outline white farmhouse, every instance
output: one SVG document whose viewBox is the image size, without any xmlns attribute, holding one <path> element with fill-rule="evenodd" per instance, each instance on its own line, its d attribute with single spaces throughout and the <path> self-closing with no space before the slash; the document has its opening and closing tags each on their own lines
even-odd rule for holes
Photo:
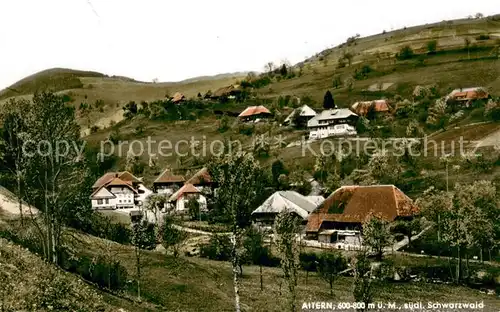
<svg viewBox="0 0 500 312">
<path fill-rule="evenodd" d="M 357 133 L 353 125 L 355 124 L 359 116 L 348 109 L 331 109 L 329 110 L 325 110 L 320 113 L 308 121 L 309 137 L 311 139 L 319 139 L 334 136 L 349 136 L 356 135 Z"/>
<path fill-rule="evenodd" d="M 120 209 L 118 210 L 134 209 L 136 200 L 139 195 L 137 190 L 130 181 L 124 181 L 117 177 L 116 177 L 97 188 L 90 197 L 92 203 L 92 207 L 97 210 L 113 210 Z"/>
<path fill-rule="evenodd" d="M 203 196 L 198 188 L 189 183 L 187 183 L 173 194 L 170 196 L 169 201 L 170 204 L 173 208 L 175 212 L 187 212 L 188 208 L 188 202 L 193 198 L 197 200 L 200 205 L 200 210 L 206 210 L 207 204 L 206 197 Z"/>
<path fill-rule="evenodd" d="M 286 125 L 292 125 L 293 123 L 294 118 L 295 114 L 299 114 L 298 118 L 302 119 L 305 123 L 315 116 L 316 116 L 316 112 L 313 109 L 306 105 L 304 105 L 296 109 L 284 120 L 283 124 Z"/>
</svg>

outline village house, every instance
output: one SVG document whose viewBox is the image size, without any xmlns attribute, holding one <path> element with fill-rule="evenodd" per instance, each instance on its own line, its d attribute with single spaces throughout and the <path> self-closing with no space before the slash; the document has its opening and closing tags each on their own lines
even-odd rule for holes
<svg viewBox="0 0 500 312">
<path fill-rule="evenodd" d="M 419 209 L 407 195 L 393 185 L 374 185 L 372 186 L 343 186 L 335 191 L 320 205 L 310 214 L 306 228 L 306 238 L 316 240 L 322 243 L 333 243 L 339 248 L 350 246 L 359 246 L 362 242 L 362 224 L 369 215 L 373 214 L 387 221 L 394 221 L 400 219 L 410 219 L 415 215 L 419 213 Z"/>
<path fill-rule="evenodd" d="M 94 191 L 90 197 L 91 199 L 92 207 L 97 210 L 109 210 L 124 209 L 128 210 L 136 208 L 136 199 L 139 195 L 137 189 L 133 185 L 131 181 L 125 181 L 117 177 L 115 177 L 103 184 Z"/>
<path fill-rule="evenodd" d="M 292 213 L 302 220 L 302 222 L 305 226 L 310 213 L 324 200 L 324 198 L 316 196 L 310 198 L 294 191 L 279 191 L 274 193 L 264 201 L 264 203 L 252 212 L 252 219 L 255 225 L 265 229 L 271 229 L 277 215 L 283 211 L 287 211 Z"/>
<path fill-rule="evenodd" d="M 462 88 L 453 90 L 446 98 L 447 101 L 456 102 L 467 107 L 471 106 L 473 101 L 480 100 L 487 100 L 490 96 L 486 89 L 482 87 L 472 87 L 470 88 Z"/>
<path fill-rule="evenodd" d="M 187 183 L 169 197 L 169 203 L 170 207 L 174 212 L 179 213 L 187 212 L 189 208 L 188 205 L 189 201 L 193 199 L 197 200 L 200 206 L 200 210 L 207 210 L 207 202 L 205 196 L 202 195 L 199 189 L 192 184 Z"/>
<path fill-rule="evenodd" d="M 215 183 L 209 173 L 208 168 L 204 167 L 197 172 L 189 179 L 184 183 L 189 184 L 191 184 L 197 188 L 201 192 L 205 194 L 211 194 L 215 189 Z"/>
<path fill-rule="evenodd" d="M 306 105 L 304 105 L 294 110 L 285 120 L 283 124 L 286 125 L 293 125 L 294 121 L 294 119 L 300 119 L 300 120 L 303 124 L 307 124 L 307 122 L 311 119 L 316 116 L 317 113 L 311 108 Z M 295 113 L 299 113 L 299 117 L 295 117 Z"/>
<path fill-rule="evenodd" d="M 163 171 L 153 183 L 153 192 L 160 194 L 165 194 L 169 196 L 179 189 L 184 185 L 185 181 L 184 176 L 180 175 L 174 175 L 170 169 L 167 169 Z"/>
<path fill-rule="evenodd" d="M 240 87 L 240 85 L 231 85 L 229 86 L 223 87 L 218 89 L 211 95 L 211 99 L 215 100 L 224 99 L 222 98 L 229 99 L 235 99 L 239 96 L 241 95 L 242 91 Z"/>
<path fill-rule="evenodd" d="M 354 126 L 358 118 L 358 116 L 349 109 L 332 109 L 328 110 L 325 110 L 309 120 L 307 124 L 309 131 L 309 139 L 318 139 L 333 136 L 347 136 L 356 135 L 357 133 Z"/>
<path fill-rule="evenodd" d="M 371 101 L 362 101 L 354 103 L 351 107 L 351 110 L 360 116 L 366 116 L 370 111 L 371 109 L 374 113 L 378 114 L 383 113 L 389 113 L 390 111 L 390 106 L 387 100 L 383 99 L 379 100 Z"/>
<path fill-rule="evenodd" d="M 93 192 L 91 196 L 92 207 L 97 210 L 106 209 L 132 209 L 143 204 L 146 198 L 153 192 L 145 187 L 140 179 L 127 171 L 122 172 L 109 172 L 105 174 L 96 181 L 92 187 Z"/>
<path fill-rule="evenodd" d="M 268 118 L 272 116 L 271 112 L 265 107 L 261 105 L 259 106 L 252 106 L 248 107 L 242 112 L 238 115 L 238 118 L 242 121 L 247 122 L 251 121 L 256 122 L 260 121 L 262 119 Z"/>
<path fill-rule="evenodd" d="M 170 101 L 176 104 L 178 104 L 186 100 L 186 98 L 183 93 L 177 92 L 176 92 L 173 97 L 170 98 Z"/>
</svg>

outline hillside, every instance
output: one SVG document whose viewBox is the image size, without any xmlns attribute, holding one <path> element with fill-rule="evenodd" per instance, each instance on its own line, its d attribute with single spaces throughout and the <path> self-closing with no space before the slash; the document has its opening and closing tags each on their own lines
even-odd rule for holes
<svg viewBox="0 0 500 312">
<path fill-rule="evenodd" d="M 326 90 L 331 90 L 338 107 L 349 107 L 354 101 L 387 98 L 395 108 L 402 99 L 412 99 L 415 86 L 434 86 L 439 96 L 445 96 L 453 89 L 462 87 L 483 86 L 495 97 L 500 95 L 500 61 L 498 54 L 500 43 L 500 21 L 498 17 L 481 19 L 450 21 L 398 30 L 364 38 L 358 38 L 346 44 L 321 52 L 315 57 L 294 66 L 290 71 L 294 73 L 284 78 L 275 73 L 267 86 L 252 89 L 253 98 L 243 103 L 234 103 L 230 110 L 241 111 L 248 105 L 264 104 L 269 108 L 274 108 L 282 116 L 289 114 L 293 108 L 290 100 L 283 108 L 282 103 L 288 96 L 300 98 L 302 104 L 307 104 L 318 111 L 322 109 L 323 96 Z M 112 133 L 118 134 L 121 140 L 140 140 L 144 145 L 148 136 L 157 141 L 168 138 L 174 145 L 181 140 L 193 138 L 200 140 L 206 138 L 207 142 L 226 139 L 239 140 L 248 151 L 252 148 L 252 142 L 260 135 L 283 136 L 286 145 L 300 139 L 306 132 L 276 125 L 256 125 L 250 134 L 245 134 L 245 127 L 230 118 L 230 129 L 224 133 L 218 130 L 219 121 L 208 104 L 196 121 L 154 121 L 141 117 L 126 121 L 87 137 L 88 141 L 95 146 Z M 465 110 L 465 118 L 435 138 L 439 141 L 457 141 L 461 135 L 466 139 L 479 141 L 488 136 L 488 146 L 495 145 L 496 138 L 500 138 L 498 124 L 475 125 L 486 121 L 483 116 L 484 108 Z M 311 171 L 314 164 L 314 157 L 303 157 L 300 147 L 280 148 L 273 146 L 268 157 L 261 157 L 260 161 L 266 166 L 277 158 L 281 159 L 290 167 Z M 393 116 L 386 121 L 380 120 L 378 126 L 387 129 L 385 136 L 406 137 L 405 130 L 410 118 L 397 118 Z M 182 166 L 174 156 L 160 157 L 157 165 L 192 170 L 201 164 L 190 154 L 182 159 Z M 422 160 L 428 164 L 427 169 L 441 179 L 443 173 L 438 160 L 431 158 Z M 409 45 L 416 55 L 406 60 L 396 60 L 395 55 L 402 47 Z M 338 65 L 344 52 L 353 54 L 352 64 Z M 427 112 L 426 106 L 416 116 L 424 129 Z M 437 48 L 436 53 L 427 53 L 427 42 L 436 40 Z M 145 174 L 147 182 L 155 175 L 146 168 Z M 347 87 L 345 81 L 354 76 L 352 88 Z M 464 38 L 470 38 L 471 44 L 467 50 L 464 45 Z M 454 181 L 468 174 L 460 173 L 450 178 Z M 126 150 L 117 166 L 123 166 Z M 431 134 L 437 130 L 428 128 L 425 133 Z M 496 172 L 495 166 L 493 172 L 485 175 L 491 178 Z M 147 154 L 140 160 L 147 164 Z M 315 143 L 316 148 L 321 144 Z"/>
<path fill-rule="evenodd" d="M 140 82 L 128 77 L 110 76 L 101 73 L 59 68 L 54 68 L 37 73 L 21 80 L 0 92 L 0 105 L 11 98 L 29 98 L 35 91 L 50 90 L 66 95 L 70 104 L 78 108 L 81 103 L 86 103 L 94 107 L 86 117 L 77 116 L 83 129 L 88 129 L 91 125 L 96 125 L 102 128 L 110 126 L 110 122 L 118 122 L 122 120 L 122 106 L 130 101 L 140 102 L 163 99 L 168 95 L 172 96 L 176 92 L 181 92 L 187 97 L 194 97 L 200 92 L 204 94 L 209 90 L 214 91 L 219 88 L 234 83 L 237 79 L 242 78 L 238 73 L 226 75 L 224 74 L 213 77 L 208 77 L 180 82 L 162 82 L 156 83 Z"/>
<path fill-rule="evenodd" d="M 471 86 L 485 86 L 493 93 L 500 93 L 500 63 L 498 59 L 498 47 L 500 43 L 500 15 L 481 19 L 444 21 L 439 23 L 413 27 L 361 38 L 353 38 L 334 48 L 325 50 L 293 67 L 302 74 L 298 77 L 274 83 L 261 91 L 262 95 L 269 97 L 284 95 L 309 96 L 319 104 L 326 89 L 333 89 L 334 95 L 341 105 L 346 105 L 360 99 L 373 99 L 382 96 L 390 98 L 395 94 L 404 96 L 410 94 L 416 85 L 436 84 L 440 92 L 446 93 L 455 88 Z M 364 66 L 369 66 L 372 70 L 356 82 L 350 92 L 342 83 L 357 71 L 362 71 Z M 411 59 L 403 61 L 396 61 L 395 56 L 403 46 L 410 46 L 417 55 Z M 427 44 L 435 39 L 437 46 L 437 53 L 427 56 Z M 351 54 L 351 65 L 344 59 L 345 66 L 339 65 L 344 54 Z M 336 89 L 333 84 L 334 78 L 338 78 L 342 84 Z M 469 50 L 465 44 L 466 37 L 470 41 Z M 383 86 L 382 91 L 378 86 Z"/>
</svg>

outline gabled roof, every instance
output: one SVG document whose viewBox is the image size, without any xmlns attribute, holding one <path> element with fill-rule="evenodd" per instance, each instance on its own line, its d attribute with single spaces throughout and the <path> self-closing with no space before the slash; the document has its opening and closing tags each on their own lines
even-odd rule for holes
<svg viewBox="0 0 500 312">
<path fill-rule="evenodd" d="M 106 173 L 96 181 L 92 187 L 93 189 L 98 188 L 108 183 L 112 180 L 117 177 L 124 181 L 128 181 L 134 183 L 141 183 L 140 179 L 139 179 L 129 172 L 128 171 L 125 171 L 121 172 L 110 172 Z"/>
<path fill-rule="evenodd" d="M 180 175 L 174 175 L 170 169 L 165 169 L 153 183 L 153 184 L 162 183 L 183 183 L 186 181 L 185 180 L 184 176 Z"/>
<path fill-rule="evenodd" d="M 380 99 L 382 100 L 368 101 L 362 101 L 354 103 L 351 107 L 354 112 L 359 115 L 366 115 L 371 106 L 373 105 L 375 113 L 376 112 L 389 112 L 390 108 L 388 102 L 384 99 Z"/>
<path fill-rule="evenodd" d="M 115 186 L 121 186 L 126 187 L 133 191 L 136 195 L 138 193 L 136 189 L 133 187 L 132 182 L 133 181 L 125 181 L 119 178 L 116 177 L 102 185 L 96 189 L 95 190 L 90 197 L 92 198 L 103 188 L 105 188 Z"/>
<path fill-rule="evenodd" d="M 292 113 L 286 118 L 284 122 L 290 122 L 294 116 L 296 112 L 300 112 L 299 115 L 299 116 L 304 117 L 312 117 L 316 116 L 316 112 L 313 109 L 306 105 L 304 105 L 292 111 Z"/>
<path fill-rule="evenodd" d="M 468 100 L 483 99 L 487 99 L 489 96 L 489 94 L 484 87 L 474 87 L 473 88 L 469 88 L 457 89 L 453 90 L 448 96 L 449 98 L 453 98 L 457 100 Z"/>
<path fill-rule="evenodd" d="M 214 181 L 213 180 L 209 173 L 207 168 L 205 167 L 201 169 L 196 173 L 188 180 L 187 179 L 186 184 L 200 185 L 201 184 L 207 183 L 211 183 Z"/>
<path fill-rule="evenodd" d="M 171 99 L 171 101 L 175 103 L 181 101 L 185 99 L 185 97 L 182 93 L 178 92 L 177 91 Z"/>
<path fill-rule="evenodd" d="M 339 109 L 335 109 L 325 110 L 320 113 L 308 121 L 308 127 L 316 127 L 320 125 L 320 121 L 334 120 L 345 119 L 352 117 L 357 117 L 357 115 L 350 110 L 348 109 L 343 108 Z"/>
<path fill-rule="evenodd" d="M 238 91 L 240 91 L 239 89 L 239 85 L 231 85 L 229 86 L 223 87 L 218 89 L 213 93 L 212 97 L 216 97 L 227 96 Z"/>
<path fill-rule="evenodd" d="M 238 117 L 245 117 L 262 114 L 271 114 L 271 112 L 265 107 L 261 105 L 259 106 L 253 106 L 247 107 L 244 111 L 240 113 Z"/>
<path fill-rule="evenodd" d="M 173 194 L 171 196 L 169 199 L 169 201 L 175 201 L 184 194 L 191 194 L 200 193 L 200 192 L 194 185 L 190 184 L 187 183 Z"/>
<path fill-rule="evenodd" d="M 375 185 L 373 186 L 344 186 L 338 189 L 334 192 L 314 211 L 310 214 L 307 226 L 307 231 L 317 231 L 320 229 L 322 222 L 327 221 L 351 223 L 360 223 L 364 222 L 366 217 L 371 213 L 375 214 L 388 221 L 392 221 L 397 217 L 411 216 L 419 212 L 419 208 L 413 203 L 413 201 L 394 185 Z"/>
<path fill-rule="evenodd" d="M 266 199 L 262 205 L 252 212 L 252 215 L 259 214 L 277 214 L 283 211 L 287 210 L 295 213 L 304 219 L 307 219 L 309 213 L 315 209 L 317 205 L 311 201 L 306 197 L 294 191 L 278 191 L 273 194 L 267 199 Z"/>
</svg>

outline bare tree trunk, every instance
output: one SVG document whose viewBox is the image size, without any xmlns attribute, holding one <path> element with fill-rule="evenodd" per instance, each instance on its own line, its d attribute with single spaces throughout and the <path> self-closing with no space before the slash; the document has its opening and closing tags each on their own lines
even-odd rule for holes
<svg viewBox="0 0 500 312">
<path fill-rule="evenodd" d="M 24 221 L 22 205 L 21 192 L 21 180 L 19 171 L 18 170 L 16 179 L 17 181 L 17 196 L 19 208 L 20 214 L 21 226 L 24 226 Z"/>
<path fill-rule="evenodd" d="M 468 280 L 470 278 L 469 263 L 469 255 L 467 250 L 465 254 L 466 260 L 466 268 L 467 272 L 466 279 Z"/>
<path fill-rule="evenodd" d="M 491 248 L 488 249 L 489 257 L 489 261 L 491 262 L 492 261 Z"/>
<path fill-rule="evenodd" d="M 232 247 L 232 261 L 233 279 L 233 283 L 235 299 L 235 310 L 236 312 L 240 312 L 241 311 L 240 306 L 239 285 L 238 263 L 237 248 L 237 235 L 234 231 L 231 237 Z"/>
<path fill-rule="evenodd" d="M 440 215 L 438 212 L 437 232 L 437 238 L 439 245 L 441 241 L 440 229 L 441 223 L 440 221 L 441 217 L 440 219 Z M 438 259 L 442 258 L 441 257 L 441 248 L 438 248 Z"/>
<path fill-rule="evenodd" d="M 136 257 L 136 266 L 137 284 L 137 289 L 138 301 L 141 301 L 140 286 L 141 271 L 140 262 L 140 250 L 136 245 L 135 249 Z"/>
<path fill-rule="evenodd" d="M 262 264 L 259 264 L 260 276 L 260 290 L 263 291 L 263 277 Z"/>
<path fill-rule="evenodd" d="M 480 259 L 481 263 L 484 263 L 483 254 L 483 249 L 481 246 L 480 251 Z"/>
<path fill-rule="evenodd" d="M 456 269 L 456 282 L 459 283 L 461 279 L 461 261 L 462 263 L 461 254 L 460 246 L 457 246 L 457 251 L 458 261 Z"/>
</svg>

